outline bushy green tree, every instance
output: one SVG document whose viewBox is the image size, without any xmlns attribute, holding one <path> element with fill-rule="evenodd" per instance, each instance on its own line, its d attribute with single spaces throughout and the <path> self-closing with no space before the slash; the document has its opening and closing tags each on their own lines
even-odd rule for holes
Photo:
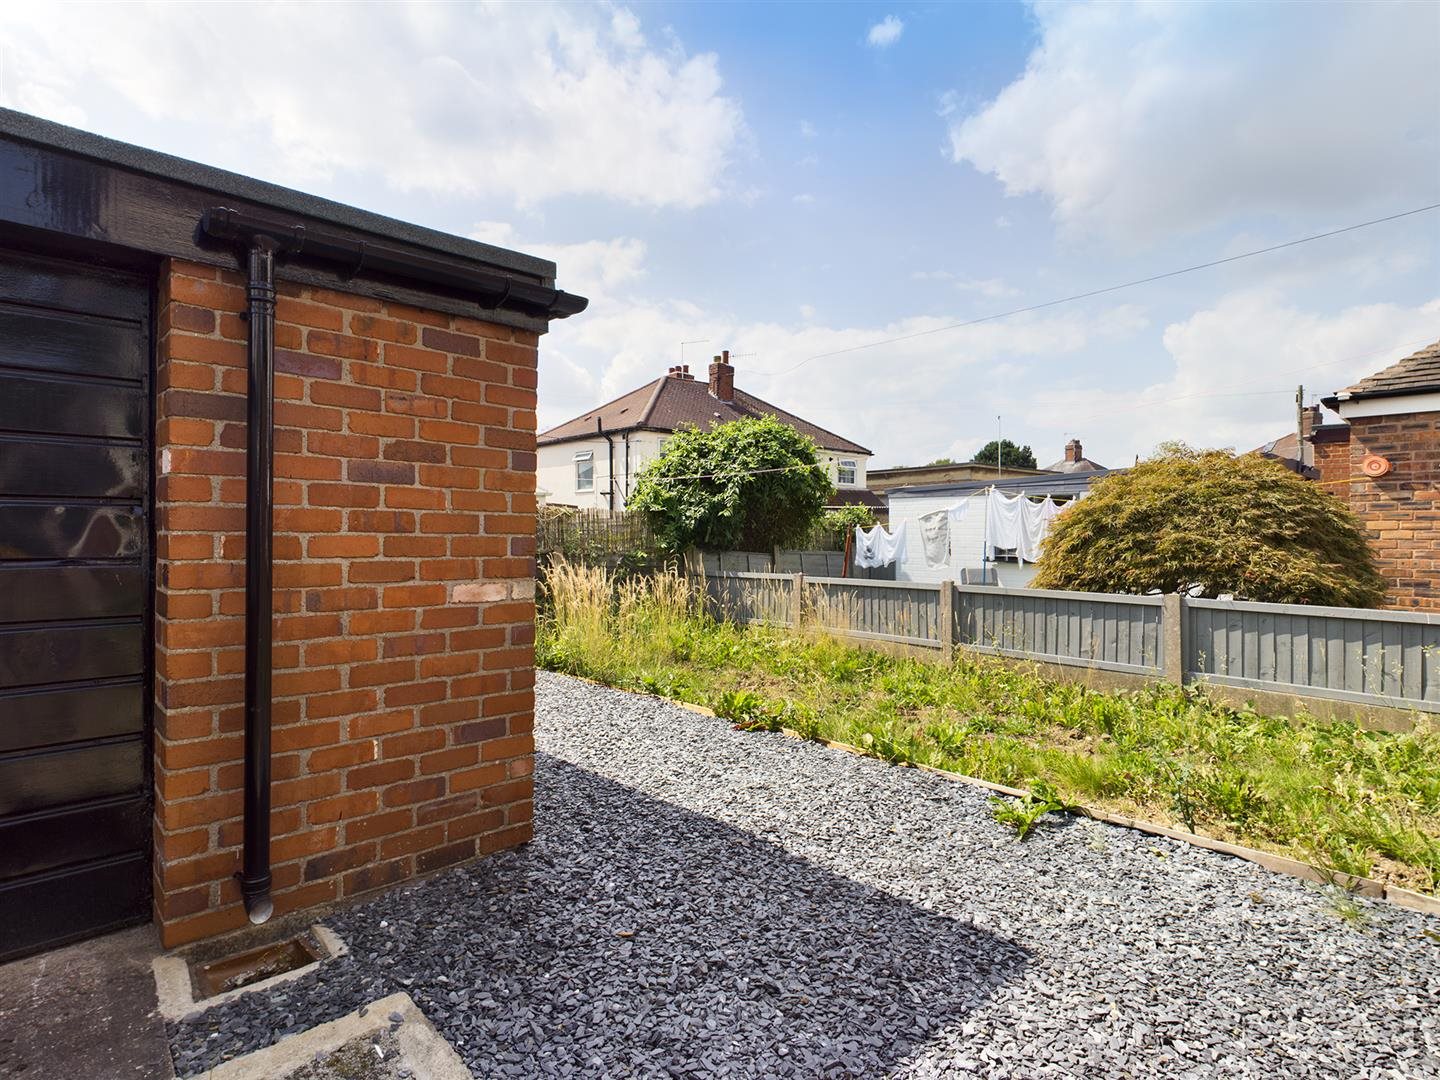
<svg viewBox="0 0 1440 1080">
<path fill-rule="evenodd" d="M 857 527 L 870 528 L 875 524 L 874 509 L 866 505 L 852 504 L 837 507 L 824 511 L 820 518 L 818 527 L 823 530 L 844 531 Z"/>
<path fill-rule="evenodd" d="M 768 416 L 737 420 L 706 431 L 687 429 L 676 432 L 667 442 L 661 455 L 642 472 L 628 506 L 646 513 L 657 537 L 673 552 L 695 545 L 722 550 L 763 550 L 796 544 L 807 536 L 835 489 L 819 462 L 812 439 Z"/>
<path fill-rule="evenodd" d="M 1224 594 L 1252 601 L 1362 607 L 1380 606 L 1386 593 L 1359 520 L 1334 495 L 1274 462 L 1254 454 L 1238 455 L 1222 450 L 1195 450 L 1179 444 L 1166 444 L 1152 457 L 1127 470 L 1097 480 L 1088 496 L 1053 522 L 1038 564 L 1033 587 L 1117 593 L 1188 592 L 1211 598 Z"/>
<path fill-rule="evenodd" d="M 990 441 L 974 455 L 973 462 L 1019 468 L 1034 469 L 1038 467 L 1031 446 L 1018 446 L 1008 439 Z"/>
</svg>

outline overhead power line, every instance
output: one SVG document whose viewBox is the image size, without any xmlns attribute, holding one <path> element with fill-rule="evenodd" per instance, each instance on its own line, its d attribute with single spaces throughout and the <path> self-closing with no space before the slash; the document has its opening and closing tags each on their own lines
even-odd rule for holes
<svg viewBox="0 0 1440 1080">
<path fill-rule="evenodd" d="M 1147 407 L 1201 398 L 1243 397 L 1293 394 L 1295 389 L 1289 388 L 1268 390 L 1244 390 L 1221 392 L 1198 392 L 1157 399 L 1137 398 L 1117 407 L 1098 412 L 1068 416 L 1068 421 L 1096 419 L 1127 412 L 1139 407 Z M 1251 386 L 1280 376 L 1317 371 L 1381 354 L 1392 354 L 1399 349 L 1435 341 L 1433 334 L 1421 338 L 1398 342 L 1379 348 L 1302 367 L 1267 373 L 1259 378 L 1235 384 L 1240 387 Z M 1074 406 L 1074 395 L 1061 399 L 1035 399 L 1027 402 L 1031 407 Z"/>
<path fill-rule="evenodd" d="M 947 325 L 809 356 L 788 367 L 769 372 L 753 371 L 748 375 L 771 377 L 789 373 L 815 360 L 842 355 L 890 344 L 894 344 L 1046 309 L 1224 265 L 1420 214 L 1440 209 L 1440 202 L 1424 206 L 1250 251 L 1125 282 Z"/>
</svg>

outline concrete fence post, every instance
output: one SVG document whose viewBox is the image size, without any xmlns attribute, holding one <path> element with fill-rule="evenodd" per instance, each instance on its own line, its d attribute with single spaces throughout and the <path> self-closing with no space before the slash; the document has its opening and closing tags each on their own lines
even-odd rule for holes
<svg viewBox="0 0 1440 1080">
<path fill-rule="evenodd" d="M 939 642 L 947 661 L 953 660 L 956 651 L 957 639 L 954 613 L 955 597 L 954 581 L 947 580 L 940 582 L 938 625 Z"/>
<path fill-rule="evenodd" d="M 1162 651 L 1163 657 L 1162 676 L 1165 681 L 1180 685 L 1185 682 L 1186 654 L 1186 622 L 1185 599 L 1182 593 L 1164 594 L 1162 612 Z"/>
<path fill-rule="evenodd" d="M 795 572 L 793 576 L 792 625 L 797 631 L 801 627 L 804 616 L 804 572 Z"/>
</svg>

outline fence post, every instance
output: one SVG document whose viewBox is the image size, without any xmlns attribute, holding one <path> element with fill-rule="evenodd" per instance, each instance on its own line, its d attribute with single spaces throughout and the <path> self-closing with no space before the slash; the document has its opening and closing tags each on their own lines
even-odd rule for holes
<svg viewBox="0 0 1440 1080">
<path fill-rule="evenodd" d="M 954 614 L 955 589 L 953 580 L 945 580 L 940 583 L 938 618 L 939 622 L 938 632 L 943 654 L 947 662 L 953 660 L 956 652 L 957 639 Z"/>
<path fill-rule="evenodd" d="M 1165 681 L 1181 686 L 1185 681 L 1186 668 L 1185 611 L 1184 596 L 1178 592 L 1163 596 L 1162 619 L 1163 662 L 1162 676 Z"/>
<path fill-rule="evenodd" d="M 794 629 L 800 629 L 803 619 L 804 587 L 804 572 L 795 572 L 793 576 L 792 619 L 791 624 Z"/>
</svg>

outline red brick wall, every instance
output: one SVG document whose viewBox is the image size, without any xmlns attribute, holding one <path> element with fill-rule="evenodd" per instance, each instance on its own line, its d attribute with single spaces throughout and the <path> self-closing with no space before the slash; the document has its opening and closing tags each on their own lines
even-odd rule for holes
<svg viewBox="0 0 1440 1080">
<path fill-rule="evenodd" d="M 534 438 L 537 337 L 501 326 L 339 292 L 281 283 L 277 310 L 275 399 L 275 582 L 272 859 L 277 913 L 335 900 L 525 841 L 532 833 Z M 162 270 L 157 313 L 155 764 L 155 914 L 167 947 L 244 924 L 235 874 L 241 857 L 246 361 L 243 278 L 177 260 Z"/>
<path fill-rule="evenodd" d="M 1440 610 L 1440 475 L 1440 413 L 1425 413 L 1350 419 L 1350 442 L 1342 447 L 1346 455 L 1345 466 L 1354 482 L 1337 488 L 1366 525 L 1381 571 L 1388 581 L 1392 607 Z M 1393 467 L 1387 475 L 1376 480 L 1364 479 L 1359 464 L 1368 453 L 1389 459 Z"/>
<path fill-rule="evenodd" d="M 1348 433 L 1343 440 L 1326 433 L 1313 444 L 1313 464 L 1320 473 L 1319 482 L 1327 491 L 1348 502 L 1347 484 L 1351 471 Z"/>
</svg>

